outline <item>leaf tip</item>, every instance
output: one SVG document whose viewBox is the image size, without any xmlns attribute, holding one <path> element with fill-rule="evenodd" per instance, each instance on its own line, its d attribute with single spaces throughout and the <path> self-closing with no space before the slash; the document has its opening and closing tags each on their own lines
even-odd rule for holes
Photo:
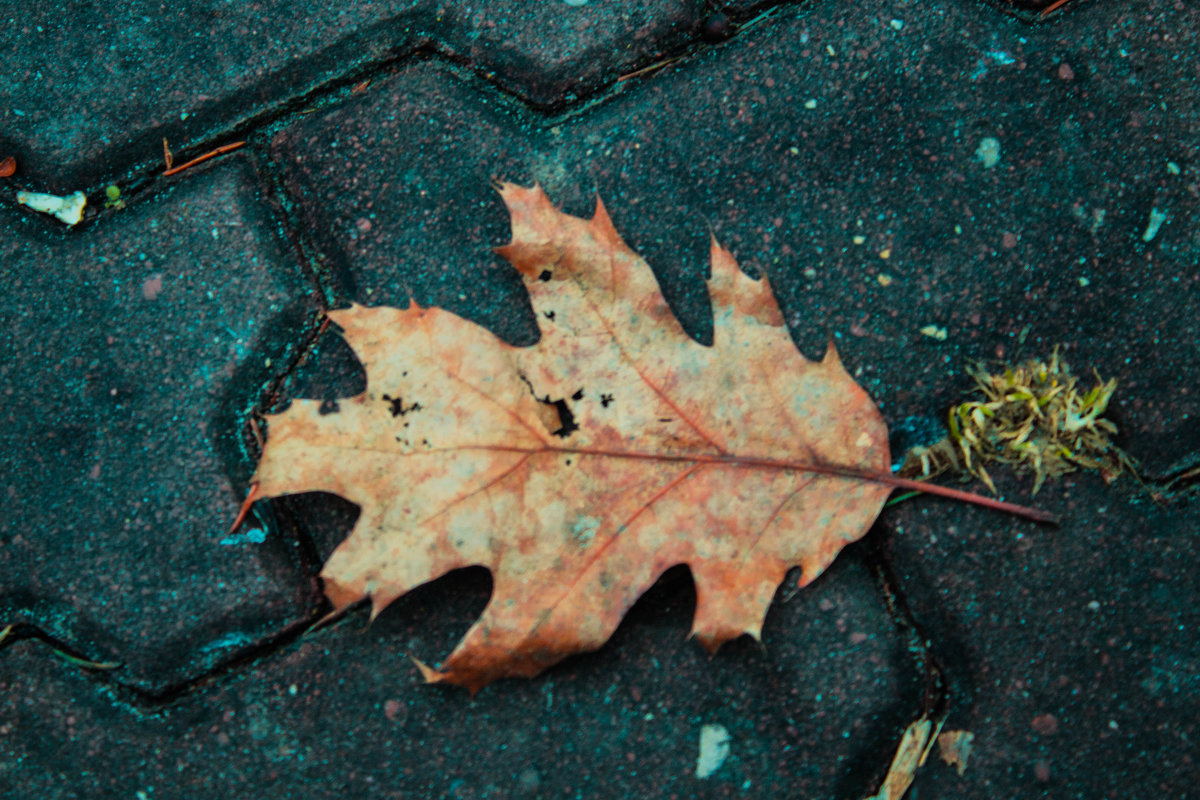
<svg viewBox="0 0 1200 800">
<path fill-rule="evenodd" d="M 329 309 L 325 313 L 326 318 L 344 329 L 346 326 L 345 320 L 349 319 L 363 310 L 364 306 L 351 301 L 348 307 L 339 309 Z"/>
<path fill-rule="evenodd" d="M 364 598 L 363 592 L 345 586 L 323 572 L 320 577 L 323 583 L 324 594 L 334 608 L 336 613 L 340 612 L 349 606 Z"/>
<path fill-rule="evenodd" d="M 248 493 L 240 508 L 238 513 L 229 530 L 227 535 L 235 532 L 241 526 L 249 512 L 254 502 L 259 499 L 260 489 L 260 483 L 256 481 L 252 484 Z"/>
<path fill-rule="evenodd" d="M 827 344 L 827 348 L 821 362 L 823 366 L 833 369 L 844 369 L 832 335 L 828 340 Z"/>
<path fill-rule="evenodd" d="M 589 224 L 589 229 L 591 233 L 597 240 L 606 242 L 611 245 L 617 243 L 623 243 L 601 198 L 597 193 L 595 210 Z"/>
<path fill-rule="evenodd" d="M 689 636 L 697 641 L 704 649 L 709 656 L 714 656 L 724 641 L 711 632 L 702 632 L 694 627 Z"/>
<path fill-rule="evenodd" d="M 741 269 L 731 252 L 723 247 L 716 238 L 715 234 L 710 230 L 710 277 L 708 281 L 709 294 L 714 308 L 728 307 L 745 316 L 753 319 L 760 324 L 776 328 L 783 328 L 784 320 L 766 275 L 754 280 Z"/>
<path fill-rule="evenodd" d="M 439 684 L 443 683 L 460 686 L 468 690 L 472 698 L 485 686 L 491 681 L 479 677 L 465 679 L 458 677 L 452 672 L 434 669 L 410 654 L 409 658 L 417 668 L 426 684 Z"/>
<path fill-rule="evenodd" d="M 423 662 L 414 656 L 409 655 L 410 660 L 414 663 L 421 675 L 425 683 L 430 684 L 439 683 L 443 681 L 445 677 L 444 673 L 434 669 Z"/>
<path fill-rule="evenodd" d="M 492 184 L 501 196 L 511 215 L 516 216 L 518 209 L 525 206 L 522 210 L 531 209 L 535 210 L 542 206 L 552 207 L 549 198 L 536 180 L 531 187 L 524 187 L 516 183 L 505 181 L 498 181 Z"/>
</svg>

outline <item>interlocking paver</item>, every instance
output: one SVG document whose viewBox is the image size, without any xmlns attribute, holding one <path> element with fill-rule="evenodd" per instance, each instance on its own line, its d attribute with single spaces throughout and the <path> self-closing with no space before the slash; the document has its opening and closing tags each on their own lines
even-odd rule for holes
<svg viewBox="0 0 1200 800">
<path fill-rule="evenodd" d="M 1200 596 L 1200 580 L 1194 568 L 1195 516 L 1159 508 L 1133 493 L 1131 486 L 1107 487 L 1094 475 L 1049 485 L 1038 496 L 1038 503 L 1061 510 L 1069 521 L 1062 530 L 1037 530 L 972 509 L 944 520 L 939 509 L 897 509 L 893 517 L 895 560 L 907 595 L 948 670 L 955 699 L 948 727 L 974 731 L 977 749 L 962 781 L 931 770 L 917 780 L 920 797 L 948 797 L 1008 795 L 1015 784 L 1050 797 L 1102 797 L 1118 786 L 1135 786 L 1153 796 L 1185 796 L 1195 770 L 1191 747 L 1200 729 L 1200 653 L 1195 636 L 1200 614 L 1194 603 L 1180 604 L 1180 598 Z"/>
<path fill-rule="evenodd" d="M 1142 21 L 1135 10 L 1113 12 L 1113 32 L 1080 19 L 1069 29 L 1001 26 L 985 8 L 948 6 L 938 16 L 882 3 L 878 14 L 827 6 L 764 25 L 681 68 L 625 90 L 593 110 L 551 125 L 480 94 L 437 66 L 417 65 L 325 114 L 310 115 L 276 135 L 273 155 L 332 269 L 343 275 L 346 297 L 362 302 L 405 304 L 408 296 L 472 317 L 514 342 L 537 336 L 513 308 L 522 306 L 517 278 L 486 247 L 507 242 L 507 222 L 490 180 L 538 181 L 573 214 L 591 214 L 593 192 L 600 193 L 619 231 L 648 259 L 683 318 L 702 338 L 708 321 L 699 281 L 707 267 L 707 224 L 748 270 L 769 273 L 802 350 L 819 354 L 829 330 L 851 333 L 842 354 L 864 367 L 867 388 L 897 419 L 938 408 L 945 375 L 971 358 L 1042 354 L 1062 342 L 1076 366 L 1122 379 L 1117 405 L 1133 451 L 1157 470 L 1181 453 L 1176 448 L 1137 448 L 1137 434 L 1185 436 L 1200 410 L 1200 394 L 1179 391 L 1179 376 L 1199 339 L 1197 244 L 1180 230 L 1194 204 L 1195 175 L 1175 174 L 1196 149 L 1176 108 L 1195 108 L 1191 85 L 1174 79 L 1176 54 L 1195 54 L 1196 39 L 1176 36 L 1165 51 L 1128 53 L 1121 44 Z M 1141 241 L 1153 208 L 1171 217 L 1154 241 Z M 919 333 L 928 324 L 946 328 L 949 339 L 939 343 Z M 1152 358 L 1127 342 L 1130 335 L 1155 344 Z M 1195 13 L 1153 24 L 1186 28 Z M 1001 150 L 991 167 L 982 153 L 990 141 Z M 885 9 L 905 18 L 898 30 L 889 25 Z M 1110 138 L 1123 142 L 1117 154 L 1099 148 Z M 957 35 L 932 50 L 947 27 Z"/>
<path fill-rule="evenodd" d="M 539 0 L 505 0 L 483 3 L 412 0 L 303 6 L 277 0 L 250 5 L 185 1 L 164 5 L 124 0 L 87 11 L 5 0 L 0 6 L 0 52 L 5 52 L 10 79 L 0 88 L 0 144 L 22 161 L 24 179 L 39 189 L 65 193 L 123 176 L 130 169 L 147 170 L 160 163 L 163 137 L 182 150 L 273 113 L 286 102 L 300 102 L 323 87 L 369 79 L 368 69 L 400 57 L 425 52 L 467 67 L 484 79 L 535 104 L 569 103 L 666 52 L 677 50 L 695 37 L 703 15 L 702 0 L 631 0 L 577 5 Z"/>
<path fill-rule="evenodd" d="M 288 359 L 290 343 L 315 316 L 306 282 L 273 230 L 274 220 L 258 198 L 254 170 L 240 157 L 111 217 L 82 235 L 43 231 L 39 219 L 6 223 L 1 252 L 6 300 L 0 315 L 0 377 L 6 392 L 0 451 L 6 508 L 0 519 L 0 619 L 32 625 L 93 661 L 124 663 L 117 680 L 154 693 L 198 676 L 213 665 L 276 634 L 316 605 L 314 590 L 286 530 L 258 528 L 226 535 L 253 464 L 243 450 L 243 420 L 261 388 Z"/>
<path fill-rule="evenodd" d="M 77 15 L 11 5 L 0 58 L 18 78 L 0 89 L 0 146 L 22 166 L 2 187 L 94 190 L 113 178 L 142 192 L 69 234 L 0 198 L 0 271 L 6 290 L 3 387 L 9 396 L 3 477 L 17 489 L 0 519 L 0 626 L 19 623 L 0 647 L 0 784 L 18 797 L 345 797 L 863 797 L 877 785 L 901 728 L 921 707 L 919 678 L 866 567 L 890 562 L 952 685 L 950 725 L 976 732 L 976 752 L 962 778 L 932 757 L 917 779 L 920 798 L 1187 796 L 1197 713 L 1194 509 L 1157 479 L 1196 492 L 1198 299 L 1196 63 L 1200 63 L 1200 13 L 1190 4 L 1072 2 L 1045 24 L 1027 24 L 1050 0 L 985 3 L 900 0 L 782 5 L 739 35 L 736 28 L 772 4 L 721 3 L 734 36 L 700 35 L 714 3 L 505 3 L 393 3 L 330 8 L 173 6 L 171 13 L 120 3 Z M 1046 486 L 1033 501 L 1063 516 L 1056 530 L 924 497 L 886 511 L 867 544 L 850 548 L 816 584 L 772 607 L 762 649 L 741 640 L 710 659 L 684 638 L 692 601 L 683 572 L 672 572 L 601 651 L 568 661 L 537 680 L 500 682 L 477 697 L 418 684 L 406 653 L 432 660 L 450 650 L 489 593 L 481 570 L 451 576 L 401 599 L 368 629 L 363 613 L 314 634 L 271 637 L 320 610 L 313 573 L 355 520 L 355 506 L 324 494 L 283 498 L 259 509 L 278 518 L 266 541 L 220 545 L 252 466 L 244 420 L 270 380 L 285 378 L 260 406 L 361 392 L 363 373 L 332 330 L 308 346 L 316 325 L 302 265 L 333 300 L 443 305 L 521 344 L 537 334 L 518 280 L 489 250 L 509 237 L 492 179 L 539 181 L 571 213 L 589 214 L 599 192 L 625 238 L 650 261 L 686 327 L 703 340 L 710 324 L 703 289 L 709 227 L 753 274 L 768 273 L 801 349 L 813 356 L 833 337 L 848 367 L 881 405 L 899 451 L 940 431 L 944 409 L 961 398 L 965 360 L 1045 355 L 1058 342 L 1077 371 L 1121 380 L 1111 412 L 1150 483 L 1078 475 Z M 156 175 L 163 135 L 183 159 L 204 147 L 246 137 L 244 154 L 167 181 Z M 694 777 L 700 726 L 716 723 L 732 734 L 731 758 L 707 781 Z M 121 671 L 88 671 L 55 658 L 43 638 L 88 657 L 125 660 Z M 104 595 L 89 584 L 125 574 L 147 593 Z M 1002 474 L 997 484 L 1021 501 L 1032 481 Z M 667 55 L 684 58 L 626 81 L 616 77 Z M 167 314 L 174 339 L 159 339 L 153 313 Z M 96 494 L 115 475 L 121 502 Z M 168 376 L 182 383 L 177 394 L 154 394 Z M 923 325 L 946 328 L 945 341 L 922 335 Z"/>
<path fill-rule="evenodd" d="M 861 795 L 874 776 L 868 770 L 848 773 L 844 766 L 857 758 L 873 765 L 887 759 L 888 731 L 903 723 L 917 699 L 910 675 L 890 663 L 903 646 L 872 592 L 870 576 L 850 560 L 833 568 L 828 579 L 772 609 L 766 649 L 743 641 L 711 658 L 686 638 L 693 599 L 680 572 L 640 605 L 604 651 L 573 659 L 538 681 L 504 681 L 472 702 L 463 694 L 420 685 L 404 655 L 446 650 L 486 599 L 487 587 L 470 578 L 451 579 L 401 599 L 364 632 L 360 618 L 303 639 L 156 712 L 115 705 L 101 684 L 69 666 L 44 657 L 33 642 L 17 643 L 0 662 L 0 774 L 33 796 L 53 796 L 64 788 L 88 798 L 125 797 L 140 791 L 159 799 L 244 792 L 247 787 L 280 798 L 382 797 L 781 797 L 802 786 L 814 796 Z M 732 754 L 721 773 L 701 784 L 694 779 L 701 725 L 722 724 L 732 736 Z M 53 765 L 87 764 L 82 772 Z"/>
</svg>

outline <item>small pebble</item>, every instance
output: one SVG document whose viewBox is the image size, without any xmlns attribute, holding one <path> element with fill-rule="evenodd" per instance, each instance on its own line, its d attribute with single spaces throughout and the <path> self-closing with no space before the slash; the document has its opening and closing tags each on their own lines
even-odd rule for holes
<svg viewBox="0 0 1200 800">
<path fill-rule="evenodd" d="M 728 38 L 733 32 L 733 27 L 730 18 L 724 13 L 717 12 L 710 15 L 705 19 L 703 30 L 703 39 L 707 42 L 714 43 L 722 41 Z"/>
<path fill-rule="evenodd" d="M 1000 161 L 1000 144 L 997 139 L 990 137 L 982 138 L 975 152 L 976 159 L 982 163 L 985 168 L 990 168 Z"/>
<path fill-rule="evenodd" d="M 1142 236 L 1143 242 L 1149 242 L 1155 238 L 1162 224 L 1166 221 L 1168 217 L 1167 213 L 1157 208 L 1152 208 L 1150 212 L 1147 226 Z"/>
<path fill-rule="evenodd" d="M 141 292 L 144 299 L 154 301 L 161 293 L 163 289 L 163 277 L 161 273 L 156 273 L 145 279 L 141 287 Z"/>
<path fill-rule="evenodd" d="M 947 329 L 930 324 L 925 326 L 920 329 L 920 333 L 930 338 L 932 338 L 938 341 L 943 341 L 947 339 L 948 336 Z"/>
<path fill-rule="evenodd" d="M 729 755 L 731 748 L 731 737 L 728 731 L 724 726 L 717 724 L 708 724 L 701 728 L 696 770 L 696 778 L 705 779 L 709 777 L 719 769 Z"/>
<path fill-rule="evenodd" d="M 1057 733 L 1059 727 L 1057 719 L 1055 715 L 1048 713 L 1036 715 L 1032 720 L 1031 725 L 1036 732 L 1041 735 L 1052 735 Z"/>
</svg>

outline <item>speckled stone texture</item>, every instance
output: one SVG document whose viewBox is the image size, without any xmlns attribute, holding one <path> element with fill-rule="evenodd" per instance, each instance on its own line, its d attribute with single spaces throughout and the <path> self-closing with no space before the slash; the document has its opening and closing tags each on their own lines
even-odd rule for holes
<svg viewBox="0 0 1200 800">
<path fill-rule="evenodd" d="M 931 754 L 910 798 L 1183 797 L 1192 794 L 1200 698 L 1196 560 L 1200 387 L 1199 10 L 1191 3 L 1073 1 L 1036 24 L 1049 1 L 721 4 L 728 28 L 708 30 L 715 3 L 414 2 L 315 7 L 110 4 L 74 12 L 5 4 L 0 154 L 17 156 L 18 173 L 0 181 L 0 275 L 6 300 L 0 339 L 5 505 L 0 517 L 0 731 L 0 784 L 6 797 L 517 798 L 865 797 L 877 788 L 902 729 L 922 708 L 922 676 L 871 572 L 888 565 L 950 683 L 948 728 L 974 731 L 976 748 L 962 777 Z M 306 634 L 322 605 L 316 571 L 356 519 L 357 507 L 325 494 L 257 504 L 249 526 L 227 533 L 257 454 L 250 418 L 299 397 L 340 398 L 363 390 L 363 370 L 318 310 L 348 302 L 442 305 L 519 345 L 535 341 L 533 313 L 512 270 L 491 251 L 510 235 L 495 181 L 538 182 L 570 213 L 589 215 L 601 195 L 619 231 L 651 264 L 683 325 L 703 342 L 712 330 L 703 284 L 710 231 L 755 275 L 768 275 L 800 350 L 816 357 L 830 340 L 889 421 L 895 453 L 940 436 L 945 412 L 969 387 L 965 364 L 1062 353 L 1077 373 L 1120 380 L 1109 412 L 1143 479 L 1071 475 L 1030 498 L 1031 477 L 995 472 L 1005 497 L 1055 511 L 1063 522 L 1050 528 L 928 497 L 887 508 L 869 535 L 803 593 L 784 583 L 758 645 L 738 640 L 711 658 L 685 637 L 694 600 L 686 570 L 674 569 L 637 605 L 609 644 L 530 681 L 502 681 L 477 695 L 420 685 L 409 655 L 435 663 L 452 648 L 489 596 L 485 571 L 458 572 L 401 598 L 368 628 L 365 612 Z M 14 189 L 89 192 L 88 218 L 71 232 L 14 204 Z M 160 176 L 164 135 L 181 161 L 229 141 L 247 140 L 242 151 L 168 179 Z M 724 726 L 731 754 L 709 779 L 695 775 L 702 726 Z M 106 182 L 118 183 L 124 208 L 103 208 Z M 122 666 L 97 670 L 54 652 Z"/>
<path fill-rule="evenodd" d="M 228 535 L 253 465 L 242 444 L 244 418 L 260 392 L 315 314 L 310 291 L 271 228 L 271 216 L 257 197 L 255 173 L 243 158 L 236 158 L 74 236 L 44 230 L 40 220 L 9 221 L 2 243 L 6 303 L 0 313 L 0 374 L 5 396 L 0 452 L 6 506 L 0 520 L 0 619 L 34 627 L 86 660 L 122 663 L 121 681 L 158 694 L 269 638 L 318 603 L 315 588 L 288 532 L 264 524 Z"/>
<path fill-rule="evenodd" d="M 1195 448 L 1200 395 L 1180 379 L 1199 342 L 1197 240 L 1186 221 L 1196 203 L 1195 142 L 1181 135 L 1178 109 L 1195 106 L 1190 86 L 1174 80 L 1170 53 L 1132 51 L 1133 11 L 1117 16 L 1126 23 L 1097 43 L 1081 21 L 1078 40 L 1002 20 L 976 7 L 935 16 L 911 13 L 898 30 L 881 20 L 878 33 L 848 11 L 815 10 L 759 27 L 678 69 L 622 90 L 603 105 L 557 124 L 537 126 L 520 107 L 481 94 L 435 65 L 414 65 L 367 94 L 278 130 L 272 152 L 320 255 L 347 300 L 404 305 L 409 296 L 480 321 L 514 343 L 535 336 L 518 280 L 488 248 L 507 241 L 507 219 L 490 181 L 539 182 L 568 212 L 589 216 L 598 192 L 626 240 L 652 264 L 685 325 L 704 340 L 710 329 L 702 286 L 710 229 L 752 274 L 767 271 L 802 350 L 819 355 L 827 335 L 850 337 L 842 353 L 864 371 L 863 384 L 897 418 L 939 412 L 963 386 L 952 383 L 966 360 L 1043 356 L 1060 343 L 1070 364 L 1122 380 L 1116 404 L 1133 452 L 1161 471 L 1179 451 L 1157 443 L 1182 437 Z M 1142 241 L 1153 209 L 1169 217 L 1152 242 Z M 945 342 L 921 334 L 927 324 L 946 329 Z M 1000 150 L 993 164 L 980 154 L 991 145 Z M 1131 336 L 1154 346 L 1154 353 L 1130 345 Z"/>
<path fill-rule="evenodd" d="M 778 603 L 768 618 L 765 648 L 741 641 L 711 658 L 686 638 L 693 600 L 686 573 L 675 571 L 640 602 L 608 648 L 570 660 L 537 681 L 506 681 L 485 690 L 472 702 L 464 692 L 421 686 L 406 656 L 445 652 L 486 600 L 488 584 L 482 571 L 455 576 L 404 597 L 365 631 L 362 617 L 304 638 L 241 668 L 221 675 L 162 708 L 132 702 L 121 689 L 48 657 L 45 649 L 28 640 L 5 650 L 0 682 L 0 773 L 21 786 L 27 798 L 48 796 L 121 797 L 137 791 L 179 798 L 252 787 L 263 796 L 283 798 L 386 797 L 695 797 L 782 796 L 801 785 L 820 796 L 861 795 L 875 778 L 872 767 L 888 759 L 888 737 L 920 701 L 899 640 L 862 566 L 847 558 L 808 591 Z M 699 785 L 694 776 L 701 725 L 722 724 L 732 737 L 732 753 L 720 773 Z"/>
<path fill-rule="evenodd" d="M 68 14 L 53 4 L 0 1 L 0 45 L 9 79 L 0 89 L 0 148 L 21 158 L 25 177 L 60 194 L 154 168 L 160 161 L 164 136 L 178 152 L 230 131 L 236 137 L 287 110 L 303 108 L 331 93 L 350 91 L 394 63 L 435 55 L 458 66 L 482 84 L 540 106 L 567 105 L 643 65 L 687 47 L 705 16 L 701 0 L 632 0 L 574 5 L 538 0 L 461 1 L 403 0 L 303 5 L 273 0 L 249 5 L 186 0 L 172 4 L 123 1 L 102 4 L 76 3 Z"/>
<path fill-rule="evenodd" d="M 1200 595 L 1200 580 L 1195 569 L 1196 515 L 1159 507 L 1129 485 L 1109 487 L 1093 475 L 1049 484 L 1037 497 L 1039 505 L 1060 512 L 1067 521 L 1060 529 L 1036 529 L 973 509 L 945 518 L 941 508 L 898 508 L 891 516 L 893 558 L 908 598 L 951 676 L 953 709 L 946 727 L 975 732 L 975 753 L 963 778 L 932 769 L 918 777 L 920 798 L 1009 796 L 1015 787 L 1025 787 L 1023 793 L 1051 797 L 1105 797 L 1115 791 L 1166 797 L 1187 796 L 1197 767 L 1192 743 L 1200 732 L 1200 654 L 1195 635 L 1200 616 L 1193 599 Z"/>
</svg>

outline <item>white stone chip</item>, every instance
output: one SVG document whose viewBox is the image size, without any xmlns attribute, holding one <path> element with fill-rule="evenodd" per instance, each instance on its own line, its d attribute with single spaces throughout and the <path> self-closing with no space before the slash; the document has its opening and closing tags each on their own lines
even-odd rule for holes
<svg viewBox="0 0 1200 800">
<path fill-rule="evenodd" d="M 1163 223 L 1166 222 L 1169 216 L 1166 212 L 1156 208 L 1152 208 L 1150 212 L 1147 226 L 1142 236 L 1142 240 L 1148 243 L 1154 239 Z"/>
<path fill-rule="evenodd" d="M 1001 153 L 1001 146 L 999 141 L 992 137 L 986 137 L 980 140 L 978 147 L 975 152 L 976 159 L 983 165 L 985 169 L 993 167 L 1000 161 Z"/>
<path fill-rule="evenodd" d="M 16 197 L 18 203 L 29 206 L 33 210 L 52 215 L 68 226 L 72 226 L 78 223 L 82 218 L 83 210 L 86 205 L 86 197 L 82 191 L 78 191 L 64 197 L 47 194 L 19 191 Z"/>
<path fill-rule="evenodd" d="M 706 779 L 716 772 L 722 765 L 731 752 L 731 736 L 724 726 L 717 724 L 703 725 L 700 732 L 699 749 L 696 770 L 696 776 L 700 779 Z"/>
</svg>

